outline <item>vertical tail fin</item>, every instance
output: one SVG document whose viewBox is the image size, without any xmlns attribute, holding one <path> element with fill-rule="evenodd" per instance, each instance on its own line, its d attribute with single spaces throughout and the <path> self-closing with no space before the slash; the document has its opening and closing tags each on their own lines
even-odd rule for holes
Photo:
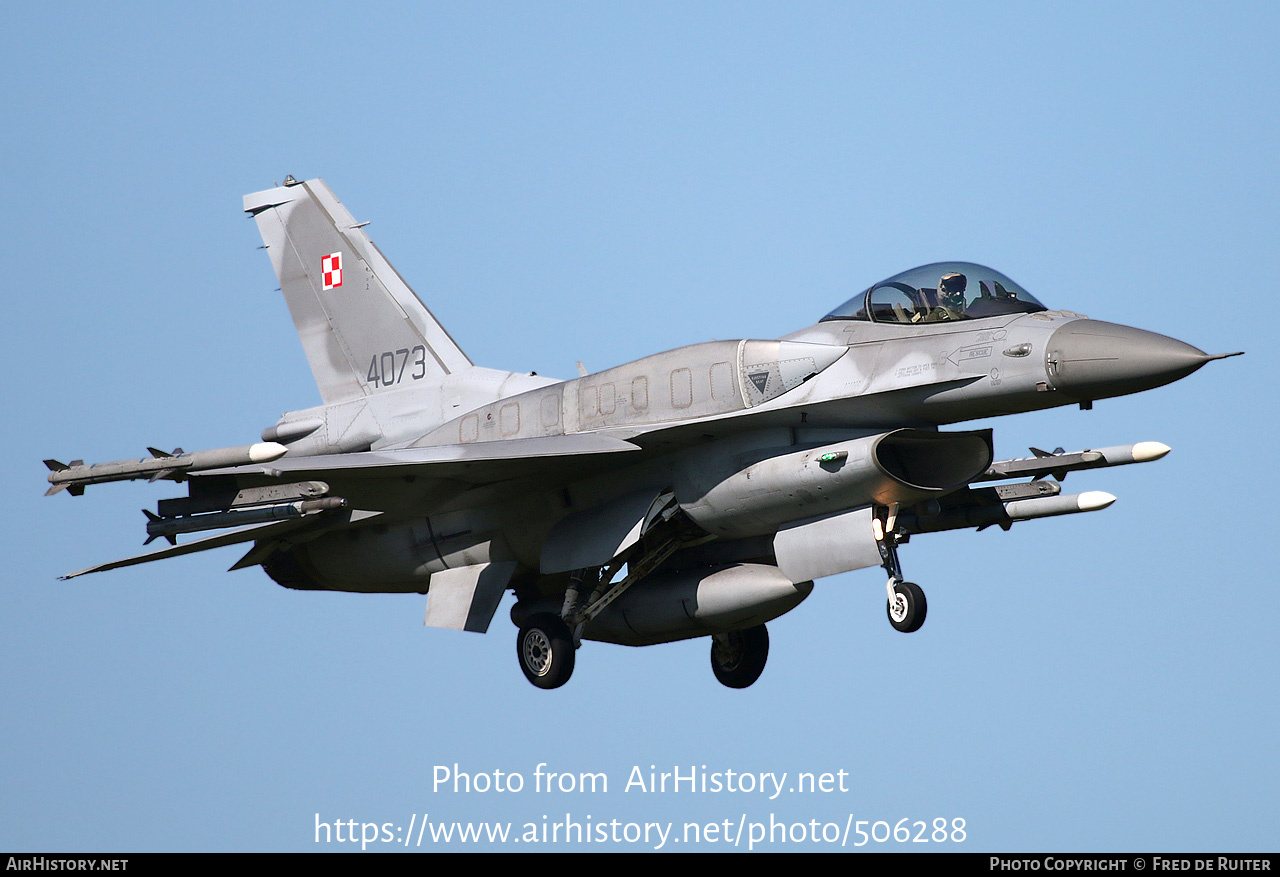
<svg viewBox="0 0 1280 877">
<path fill-rule="evenodd" d="M 256 221 L 325 405 L 393 389 L 407 387 L 420 380 L 437 380 L 473 364 L 408 286 L 321 179 L 299 182 L 288 179 L 285 186 L 248 195 L 244 199 L 244 208 Z"/>
</svg>

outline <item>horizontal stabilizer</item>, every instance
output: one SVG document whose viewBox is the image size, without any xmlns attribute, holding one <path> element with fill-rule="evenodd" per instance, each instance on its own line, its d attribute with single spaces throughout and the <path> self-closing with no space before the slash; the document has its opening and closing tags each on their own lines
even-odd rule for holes
<svg viewBox="0 0 1280 877">
<path fill-rule="evenodd" d="M 296 535 L 298 531 L 311 528 L 322 529 L 332 526 L 334 519 L 303 518 L 258 525 L 247 526 L 173 546 L 86 568 L 60 577 L 60 580 L 67 580 L 91 573 L 106 571 L 203 551 L 224 546 L 279 537 L 288 533 Z M 377 515 L 379 512 L 355 511 L 342 519 L 343 523 L 349 523 Z"/>
<path fill-rule="evenodd" d="M 115 569 L 188 554 L 239 543 L 273 536 L 285 530 L 295 528 L 307 522 L 298 520 L 294 520 L 265 525 L 245 527 L 181 544 L 86 568 L 60 577 L 61 580 L 67 580 L 87 574 Z"/>
</svg>

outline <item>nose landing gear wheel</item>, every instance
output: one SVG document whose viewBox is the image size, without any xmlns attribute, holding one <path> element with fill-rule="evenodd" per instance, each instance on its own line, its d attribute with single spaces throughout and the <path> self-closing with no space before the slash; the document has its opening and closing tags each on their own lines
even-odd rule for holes
<svg viewBox="0 0 1280 877">
<path fill-rule="evenodd" d="M 927 611 L 927 604 L 923 590 L 916 584 L 909 582 L 901 582 L 894 586 L 894 598 L 887 603 L 887 612 L 890 623 L 896 630 L 907 633 L 916 631 L 923 625 Z"/>
<path fill-rule="evenodd" d="M 746 688 L 755 682 L 763 671 L 768 657 L 769 639 L 765 624 L 741 631 L 713 635 L 711 649 L 711 665 L 717 680 L 727 687 L 738 689 Z"/>
<path fill-rule="evenodd" d="M 558 616 L 548 613 L 539 613 L 529 618 L 520 628 L 517 639 L 517 649 L 520 666 L 526 677 L 536 687 L 547 689 L 558 688 L 568 681 L 574 669 L 575 652 L 570 632 L 565 624 Z"/>
</svg>

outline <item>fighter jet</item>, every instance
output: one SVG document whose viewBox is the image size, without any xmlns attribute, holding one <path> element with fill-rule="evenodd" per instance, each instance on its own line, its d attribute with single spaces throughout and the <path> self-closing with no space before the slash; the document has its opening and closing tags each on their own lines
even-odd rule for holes
<svg viewBox="0 0 1280 877">
<path fill-rule="evenodd" d="M 821 578 L 867 567 L 885 571 L 887 620 L 900 632 L 918 631 L 928 612 L 924 590 L 905 579 L 899 550 L 915 534 L 987 527 L 1106 508 L 1116 498 L 1100 491 L 1064 495 L 1060 482 L 1071 471 L 1152 461 L 1170 450 L 1154 441 L 995 461 L 991 430 L 942 430 L 963 421 L 1091 402 L 1160 387 L 1230 354 L 1211 355 L 1173 338 L 1048 307 L 1004 274 L 974 263 L 934 263 L 874 283 L 808 327 L 777 339 L 708 340 L 565 381 L 476 367 L 322 181 L 288 179 L 284 185 L 244 197 L 244 211 L 256 220 L 324 404 L 285 414 L 252 445 L 196 452 L 150 450 L 149 458 L 93 465 L 46 460 L 51 493 L 81 494 L 89 483 L 139 479 L 185 483 L 188 495 L 160 500 L 146 520 L 147 541 L 166 540 L 146 553 L 73 572 L 67 578 L 237 544 L 249 549 L 230 569 L 260 566 L 273 581 L 291 589 L 425 593 L 428 626 L 486 633 L 506 591 L 511 589 L 519 666 L 533 685 L 549 690 L 568 682 L 583 640 L 640 646 L 708 636 L 714 677 L 730 688 L 746 688 L 760 676 L 769 653 L 766 623 L 799 605 Z"/>
</svg>

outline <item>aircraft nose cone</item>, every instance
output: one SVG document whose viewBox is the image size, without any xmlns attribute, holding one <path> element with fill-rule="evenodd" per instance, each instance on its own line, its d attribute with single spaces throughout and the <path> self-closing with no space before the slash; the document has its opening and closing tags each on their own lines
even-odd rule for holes
<svg viewBox="0 0 1280 877">
<path fill-rule="evenodd" d="M 1070 322 L 1055 331 L 1047 345 L 1046 368 L 1049 380 L 1056 388 L 1081 400 L 1094 400 L 1144 391 L 1181 379 L 1215 358 L 1195 347 L 1172 338 L 1132 327 L 1095 320 L 1082 319 Z"/>
</svg>

